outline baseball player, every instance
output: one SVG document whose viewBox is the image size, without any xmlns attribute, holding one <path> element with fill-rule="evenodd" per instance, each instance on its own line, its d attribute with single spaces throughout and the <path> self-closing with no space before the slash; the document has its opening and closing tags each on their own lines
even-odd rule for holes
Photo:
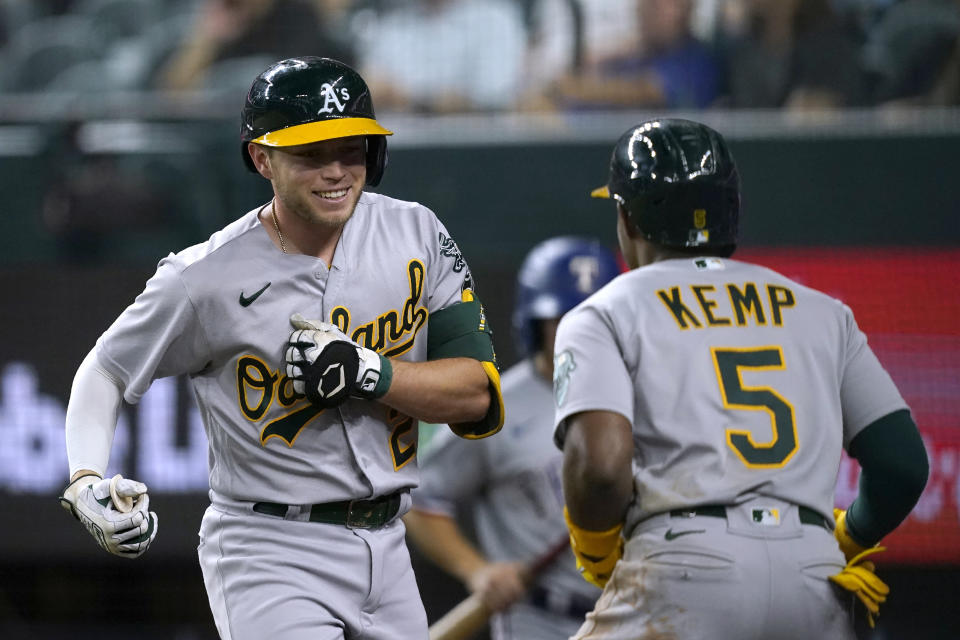
<svg viewBox="0 0 960 640">
<path fill-rule="evenodd" d="M 855 638 L 852 610 L 857 600 L 864 604 L 871 624 L 888 592 L 871 562 L 877 543 L 907 516 L 922 492 L 929 472 L 926 451 L 906 404 L 844 304 L 763 267 L 729 259 L 737 244 L 740 191 L 738 170 L 724 140 L 714 130 L 689 120 L 662 119 L 643 122 L 624 133 L 613 150 L 608 183 L 592 195 L 616 201 L 618 241 L 630 269 L 562 318 L 557 334 L 554 373 L 557 443 L 564 451 L 563 484 L 572 545 L 584 578 L 606 588 L 575 637 L 721 639 Z M 847 511 L 834 510 L 834 491 L 843 447 L 863 470 L 858 494 Z"/>
<path fill-rule="evenodd" d="M 473 291 L 469 268 L 443 225 L 427 207 L 364 191 L 380 181 L 386 162 L 386 130 L 376 121 L 368 86 L 354 70 L 332 59 L 305 57 L 276 62 L 254 80 L 242 112 L 241 153 L 246 166 L 271 181 L 275 197 L 212 235 L 209 240 L 163 259 L 143 292 L 102 335 L 77 372 L 67 412 L 66 436 L 72 481 L 61 498 L 107 551 L 132 558 L 144 553 L 158 531 L 144 485 L 128 479 L 116 484 L 113 500 L 105 471 L 120 401 L 136 402 L 157 377 L 185 374 L 190 377 L 210 445 L 210 505 L 200 525 L 199 558 L 215 623 L 224 640 L 360 638 L 367 639 L 426 638 L 427 622 L 407 553 L 401 516 L 410 506 L 409 489 L 417 484 L 417 419 L 448 424 L 460 437 L 480 438 L 499 431 L 504 416 L 490 330 Z M 118 501 L 133 497 L 132 510 L 124 512 Z"/>
<path fill-rule="evenodd" d="M 490 623 L 496 640 L 545 640 L 572 636 L 599 595 L 599 589 L 579 579 L 570 550 L 550 561 L 539 575 L 527 578 L 525 566 L 536 563 L 558 542 L 566 541 L 560 477 L 562 455 L 552 444 L 553 414 L 551 387 L 554 339 L 558 318 L 620 272 L 615 256 L 596 240 L 570 236 L 547 239 L 529 251 L 518 274 L 513 323 L 518 349 L 525 358 L 503 374 L 503 393 L 507 417 L 502 434 L 479 442 L 467 442 L 447 431 L 439 431 L 424 454 L 420 487 L 413 492 L 413 509 L 405 518 L 410 538 L 425 555 L 464 584 L 471 593 L 477 593 L 490 611 L 497 612 Z M 464 506 L 471 508 L 480 550 L 472 544 L 456 522 L 457 508 Z"/>
</svg>

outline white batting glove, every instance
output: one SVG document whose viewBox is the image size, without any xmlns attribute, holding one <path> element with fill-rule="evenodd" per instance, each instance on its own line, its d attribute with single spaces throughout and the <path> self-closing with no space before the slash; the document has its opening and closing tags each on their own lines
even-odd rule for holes
<svg viewBox="0 0 960 640">
<path fill-rule="evenodd" d="M 89 475 L 79 478 L 65 488 L 60 499 L 61 505 L 80 521 L 103 549 L 110 553 L 121 557 L 136 558 L 146 551 L 156 536 L 158 528 L 157 513 L 149 511 L 149 498 L 145 484 L 129 479 L 119 478 L 114 485 L 114 492 L 119 505 L 111 498 L 111 479 L 103 479 L 96 475 Z M 117 507 L 130 508 L 125 512 Z"/>
<path fill-rule="evenodd" d="M 294 329 L 290 336 L 285 354 L 286 375 L 294 381 L 294 391 L 304 395 L 313 403 L 326 408 L 338 406 L 350 396 L 371 399 L 379 398 L 386 393 L 392 380 L 392 367 L 389 360 L 369 349 L 362 347 L 351 340 L 335 325 L 315 320 L 307 320 L 297 312 L 289 319 Z"/>
</svg>

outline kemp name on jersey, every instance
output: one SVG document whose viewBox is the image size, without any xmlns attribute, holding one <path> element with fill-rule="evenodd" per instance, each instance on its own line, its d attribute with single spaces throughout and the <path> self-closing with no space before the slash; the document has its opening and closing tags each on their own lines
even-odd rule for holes
<svg viewBox="0 0 960 640">
<path fill-rule="evenodd" d="M 686 284 L 657 289 L 656 294 L 671 313 L 681 329 L 736 326 L 743 327 L 751 323 L 760 326 L 767 325 L 768 319 L 775 326 L 782 326 L 784 322 L 783 310 L 795 306 L 796 298 L 791 288 L 778 284 L 747 282 L 726 282 L 721 284 Z M 703 271 L 720 271 L 725 269 L 724 261 L 716 258 L 702 258 L 694 261 L 696 269 Z"/>
</svg>

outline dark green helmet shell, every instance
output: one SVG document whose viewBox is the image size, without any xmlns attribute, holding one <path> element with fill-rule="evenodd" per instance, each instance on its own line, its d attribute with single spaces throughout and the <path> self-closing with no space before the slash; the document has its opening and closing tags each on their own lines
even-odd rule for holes
<svg viewBox="0 0 960 640">
<path fill-rule="evenodd" d="M 593 197 L 613 198 L 626 208 L 633 222 L 648 241 L 670 248 L 729 247 L 731 251 L 737 242 L 740 205 L 740 184 L 738 170 L 726 143 L 719 133 L 704 124 L 682 119 L 657 119 L 640 123 L 623 134 L 616 144 L 611 158 L 608 183 L 592 192 Z"/>
<path fill-rule="evenodd" d="M 369 89 L 360 75 L 350 67 L 333 59 L 307 56 L 278 61 L 256 77 L 248 93 L 241 116 L 242 158 L 250 171 L 256 171 L 247 149 L 247 144 L 253 142 L 272 147 L 285 147 L 351 136 L 364 135 L 367 141 L 367 184 L 374 186 L 380 182 L 386 163 L 386 136 L 393 134 L 377 122 Z"/>
</svg>

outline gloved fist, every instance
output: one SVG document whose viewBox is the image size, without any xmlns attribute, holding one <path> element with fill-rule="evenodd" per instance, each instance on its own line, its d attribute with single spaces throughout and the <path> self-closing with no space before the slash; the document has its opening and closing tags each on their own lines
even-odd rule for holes
<svg viewBox="0 0 960 640">
<path fill-rule="evenodd" d="M 79 478 L 66 487 L 59 499 L 62 506 L 73 514 L 85 527 L 103 549 L 112 554 L 129 558 L 138 557 L 146 551 L 156 536 L 158 528 L 157 513 L 149 511 L 149 500 L 146 484 L 116 476 L 112 487 L 116 498 L 122 505 L 117 505 L 111 495 L 111 479 L 103 479 L 96 475 L 88 475 Z M 129 507 L 129 511 L 120 510 Z"/>
<path fill-rule="evenodd" d="M 623 555 L 623 539 L 620 534 L 622 528 L 622 524 L 601 532 L 582 529 L 573 523 L 570 519 L 568 510 L 564 506 L 564 516 L 570 535 L 570 543 L 575 556 L 577 569 L 586 581 L 603 589 L 610 578 L 616 564 Z"/>
<path fill-rule="evenodd" d="M 313 403 L 324 408 L 337 407 L 350 396 L 371 399 L 379 398 L 386 393 L 392 380 L 392 367 L 389 360 L 371 350 L 360 346 L 351 340 L 334 325 L 320 321 L 306 320 L 301 314 L 295 314 L 289 319 L 295 330 L 291 333 L 285 354 L 286 375 L 294 381 L 294 391 L 303 394 Z"/>
<path fill-rule="evenodd" d="M 854 541 L 847 530 L 846 521 L 846 511 L 835 507 L 833 511 L 836 523 L 834 534 L 843 553 L 845 558 L 848 562 L 853 558 L 864 552 L 868 548 Z"/>
<path fill-rule="evenodd" d="M 876 547 L 865 550 L 849 560 L 846 566 L 839 574 L 829 577 L 829 580 L 844 589 L 856 595 L 859 600 L 865 605 L 868 623 L 872 629 L 875 625 L 875 618 L 879 616 L 879 605 L 885 602 L 890 590 L 888 586 L 875 574 L 875 566 L 873 562 L 863 559 L 872 554 L 885 551 L 885 547 Z"/>
</svg>

